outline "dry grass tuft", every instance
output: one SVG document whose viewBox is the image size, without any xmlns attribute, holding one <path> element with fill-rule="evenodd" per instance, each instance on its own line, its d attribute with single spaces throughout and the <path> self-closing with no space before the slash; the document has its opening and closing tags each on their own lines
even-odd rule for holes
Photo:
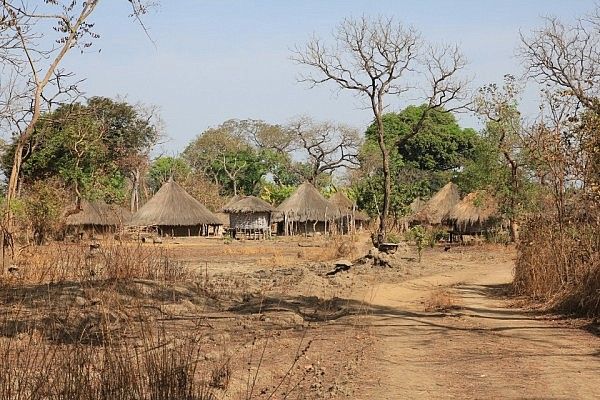
<svg viewBox="0 0 600 400">
<path fill-rule="evenodd" d="M 336 255 L 338 257 L 348 257 L 354 254 L 354 253 L 356 249 L 354 244 L 349 241 L 343 241 L 337 246 Z"/>
<path fill-rule="evenodd" d="M 431 293 L 430 297 L 424 302 L 424 307 L 425 311 L 430 312 L 447 312 L 452 310 L 461 309 L 460 303 L 456 296 L 447 289 L 437 289 Z"/>
</svg>

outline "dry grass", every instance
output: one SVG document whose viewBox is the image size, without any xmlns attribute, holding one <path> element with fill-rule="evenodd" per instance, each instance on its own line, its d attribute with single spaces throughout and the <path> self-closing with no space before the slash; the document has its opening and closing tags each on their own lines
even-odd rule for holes
<svg viewBox="0 0 600 400">
<path fill-rule="evenodd" d="M 249 316 L 228 322 L 220 316 L 233 303 L 240 302 L 250 285 L 243 277 L 208 275 L 208 269 L 192 272 L 183 264 L 174 262 L 169 251 L 161 247 L 103 242 L 100 248 L 90 250 L 89 246 L 56 244 L 23 251 L 15 261 L 16 271 L 0 277 L 0 399 L 87 399 L 215 400 L 219 398 L 268 398 L 256 392 L 245 397 L 235 397 L 240 388 L 240 376 L 234 376 L 234 367 L 246 351 L 247 334 L 257 335 L 248 329 Z M 255 373 L 262 385 L 271 378 L 275 387 L 280 383 L 269 363 L 265 378 L 260 366 Z M 221 342 L 211 339 L 220 325 L 238 332 Z M 299 385 L 302 378 L 288 372 L 284 377 L 286 384 Z M 203 318 L 210 313 L 220 314 L 213 320 Z M 215 353 L 223 355 L 218 357 L 208 356 Z M 255 363 L 256 353 L 250 360 Z"/>
<path fill-rule="evenodd" d="M 64 282 L 83 282 L 93 280 L 112 280 L 149 279 L 165 281 L 173 281 L 182 280 L 188 277 L 188 272 L 182 264 L 173 260 L 168 250 L 162 247 L 146 246 L 139 243 L 133 244 L 124 244 L 114 241 L 106 241 L 98 248 L 92 248 L 88 245 L 82 244 L 69 244 L 55 243 L 48 246 L 30 247 L 19 253 L 13 263 L 13 271 L 0 279 L 0 283 L 19 284 L 38 284 Z"/>
<path fill-rule="evenodd" d="M 219 377 L 218 390 L 224 390 L 228 384 L 221 365 L 213 370 L 200 370 L 208 365 L 204 361 L 199 333 L 168 332 L 155 318 L 163 315 L 158 306 L 151 304 L 171 301 L 175 304 L 195 293 L 203 293 L 203 298 L 212 293 L 211 282 L 191 273 L 180 263 L 174 262 L 163 248 L 104 242 L 98 249 L 80 245 L 57 244 L 29 249 L 20 253 L 14 261 L 13 270 L 0 278 L 0 362 L 0 399 L 66 399 L 157 399 L 181 399 L 188 400 L 215 399 L 214 377 Z M 196 288 L 191 281 L 185 286 L 178 286 L 181 281 L 197 280 Z"/>
<path fill-rule="evenodd" d="M 561 227 L 552 216 L 539 216 L 532 218 L 522 227 L 521 242 L 519 246 L 513 287 L 517 294 L 527 296 L 546 303 L 556 310 L 588 316 L 600 316 L 600 218 L 595 218 L 589 214 L 584 219 L 566 221 Z"/>
<path fill-rule="evenodd" d="M 424 306 L 425 311 L 430 312 L 447 312 L 453 310 L 460 309 L 461 307 L 460 302 L 455 295 L 447 289 L 437 289 L 430 294 L 429 298 L 425 299 Z"/>
<path fill-rule="evenodd" d="M 65 346 L 52 345 L 42 341 L 35 331 L 13 340 L 0 339 L 0 398 L 5 399 L 57 400 L 68 399 L 78 400 L 113 399 L 180 399 L 187 400 L 214 399 L 214 393 L 203 376 L 211 377 L 211 372 L 200 370 L 201 352 L 200 342 L 194 337 L 185 338 L 176 342 L 161 334 L 155 336 L 148 334 L 136 343 L 124 342 L 115 340 L 115 344 L 95 347 L 81 343 Z"/>
</svg>

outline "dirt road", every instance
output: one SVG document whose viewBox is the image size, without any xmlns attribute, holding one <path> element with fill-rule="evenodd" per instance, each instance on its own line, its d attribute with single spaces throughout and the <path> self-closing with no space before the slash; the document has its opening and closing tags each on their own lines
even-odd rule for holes
<svg viewBox="0 0 600 400">
<path fill-rule="evenodd" d="M 504 261 L 494 265 L 474 265 L 444 273 L 394 284 L 380 284 L 368 293 L 362 293 L 363 300 L 375 305 L 377 309 L 368 320 L 378 340 L 373 362 L 354 398 L 363 399 L 600 399 L 600 339 L 579 329 L 562 326 L 519 309 L 509 308 L 506 300 L 494 295 L 498 288 L 511 280 L 512 262 Z M 449 287 L 461 308 L 447 313 L 425 313 L 423 303 L 438 287 Z"/>
</svg>

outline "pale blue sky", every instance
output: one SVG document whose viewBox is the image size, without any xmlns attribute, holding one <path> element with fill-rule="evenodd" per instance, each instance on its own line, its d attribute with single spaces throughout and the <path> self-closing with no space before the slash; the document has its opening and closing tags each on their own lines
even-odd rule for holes
<svg viewBox="0 0 600 400">
<path fill-rule="evenodd" d="M 474 79 L 474 86 L 500 81 L 505 73 L 519 74 L 522 70 L 514 56 L 520 31 L 527 32 L 541 24 L 540 15 L 554 15 L 570 20 L 593 9 L 594 1 L 565 0 L 457 1 L 370 1 L 350 0 L 244 1 L 164 0 L 157 11 L 146 17 L 145 21 L 156 46 L 147 39 L 141 29 L 128 18 L 127 2 L 123 0 L 102 1 L 93 20 L 101 36 L 89 54 L 70 53 L 65 66 L 87 81 L 82 85 L 87 95 L 121 96 L 134 103 L 139 102 L 159 106 L 170 141 L 162 146 L 166 154 L 178 154 L 193 137 L 207 128 L 231 118 L 253 118 L 275 123 L 284 123 L 292 117 L 300 114 L 347 123 L 362 129 L 371 121 L 370 112 L 359 109 L 360 104 L 352 95 L 334 93 L 331 86 L 310 90 L 295 81 L 301 68 L 289 60 L 291 47 L 305 42 L 312 33 L 326 38 L 338 22 L 347 16 L 380 15 L 392 16 L 417 28 L 427 40 L 457 43 L 469 60 L 468 72 Z M 461 116 L 464 125 L 474 125 L 476 121 L 473 117 Z M 526 99 L 526 109 L 535 110 L 533 101 Z"/>
</svg>

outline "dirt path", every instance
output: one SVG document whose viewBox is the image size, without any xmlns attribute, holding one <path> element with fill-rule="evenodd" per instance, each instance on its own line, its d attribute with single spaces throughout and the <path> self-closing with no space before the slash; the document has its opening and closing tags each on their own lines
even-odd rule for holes
<svg viewBox="0 0 600 400">
<path fill-rule="evenodd" d="M 490 266 L 473 266 L 427 277 L 410 280 L 400 284 L 381 284 L 361 299 L 380 307 L 368 320 L 379 341 L 370 370 L 366 372 L 367 378 L 355 394 L 358 399 L 600 399 L 600 339 L 581 330 L 558 326 L 550 321 L 540 319 L 525 311 L 507 308 L 505 300 L 492 297 L 494 287 L 510 282 L 513 263 L 504 262 Z M 424 312 L 423 302 L 438 287 L 450 287 L 462 307 L 448 314 Z"/>
</svg>

